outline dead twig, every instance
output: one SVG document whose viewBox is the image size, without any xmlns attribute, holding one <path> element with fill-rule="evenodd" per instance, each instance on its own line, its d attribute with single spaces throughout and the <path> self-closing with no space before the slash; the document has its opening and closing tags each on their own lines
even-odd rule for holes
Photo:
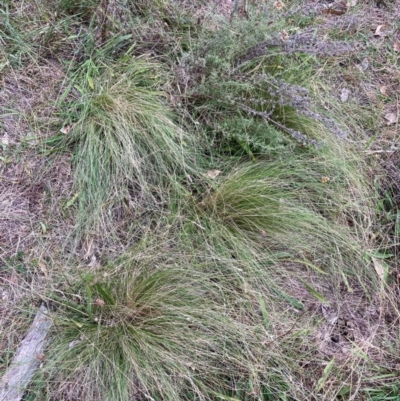
<svg viewBox="0 0 400 401">
<path fill-rule="evenodd" d="M 24 394 L 26 388 L 44 356 L 43 352 L 45 345 L 45 340 L 52 323 L 46 307 L 42 305 L 35 317 L 27 334 L 21 343 L 10 365 L 3 376 L 0 381 L 0 401 L 20 401 Z"/>
</svg>

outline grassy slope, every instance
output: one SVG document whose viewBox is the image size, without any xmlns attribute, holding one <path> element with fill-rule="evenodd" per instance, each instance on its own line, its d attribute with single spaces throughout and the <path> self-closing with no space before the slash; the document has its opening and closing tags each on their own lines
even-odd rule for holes
<svg viewBox="0 0 400 401">
<path fill-rule="evenodd" d="M 107 2 L 59 2 L 56 14 L 51 4 L 41 0 L 34 5 L 10 1 L 0 17 L 2 44 L 0 66 L 5 90 L 0 96 L 2 109 L 1 198 L 1 325 L 2 369 L 6 368 L 38 302 L 47 301 L 53 306 L 54 328 L 44 362 L 24 398 L 31 400 L 104 400 L 145 399 L 166 400 L 387 399 L 398 396 L 399 310 L 397 296 L 398 188 L 395 179 L 397 161 L 392 149 L 398 138 L 394 124 L 386 125 L 383 116 L 395 110 L 398 57 L 393 45 L 398 27 L 395 18 L 388 19 L 387 36 L 374 37 L 372 27 L 396 11 L 394 4 L 378 11 L 372 3 L 355 6 L 344 16 L 325 15 L 318 7 L 289 0 L 283 10 L 240 1 L 236 10 L 210 4 L 196 4 L 161 1 L 132 4 Z M 343 89 L 350 89 L 350 99 L 339 101 Z M 285 45 L 279 45 L 278 36 L 290 35 Z M 362 44 L 361 50 L 349 50 L 350 43 Z M 299 44 L 289 46 L 295 34 Z M 379 157 L 388 174 L 379 165 Z"/>
</svg>

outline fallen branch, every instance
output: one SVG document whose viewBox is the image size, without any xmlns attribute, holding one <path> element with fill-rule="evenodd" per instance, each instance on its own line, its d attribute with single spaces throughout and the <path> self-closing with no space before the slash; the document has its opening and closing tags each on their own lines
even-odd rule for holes
<svg viewBox="0 0 400 401">
<path fill-rule="evenodd" d="M 48 315 L 48 311 L 46 307 L 42 305 L 35 317 L 27 334 L 21 343 L 10 365 L 3 376 L 0 381 L 0 401 L 20 401 L 23 396 L 27 386 L 40 363 L 43 357 L 46 336 L 51 326 L 52 322 Z"/>
</svg>

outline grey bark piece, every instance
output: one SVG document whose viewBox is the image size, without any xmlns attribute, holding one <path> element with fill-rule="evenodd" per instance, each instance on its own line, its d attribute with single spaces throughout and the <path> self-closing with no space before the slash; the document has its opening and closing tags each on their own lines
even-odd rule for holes
<svg viewBox="0 0 400 401">
<path fill-rule="evenodd" d="M 39 367 L 46 341 L 47 334 L 53 322 L 48 315 L 48 311 L 46 307 L 42 305 L 35 317 L 25 337 L 22 341 L 11 363 L 0 381 L 0 401 L 20 401 L 24 394 L 25 390 L 37 368 Z"/>
</svg>

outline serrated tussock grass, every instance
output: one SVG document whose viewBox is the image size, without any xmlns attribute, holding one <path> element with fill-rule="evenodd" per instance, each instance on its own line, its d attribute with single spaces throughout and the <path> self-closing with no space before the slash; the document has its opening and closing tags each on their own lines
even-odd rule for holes
<svg viewBox="0 0 400 401">
<path fill-rule="evenodd" d="M 204 197 L 200 197 L 196 207 L 198 223 L 207 231 L 212 225 L 214 233 L 219 229 L 221 237 L 225 238 L 228 245 L 235 236 L 241 241 L 251 243 L 272 260 L 275 253 L 283 252 L 287 254 L 287 260 L 304 260 L 320 266 L 326 272 L 340 278 L 344 271 L 351 272 L 364 286 L 364 282 L 374 282 L 375 277 L 370 267 L 363 257 L 363 252 L 369 241 L 365 236 L 371 221 L 369 213 L 368 200 L 362 199 L 368 189 L 357 185 L 363 183 L 355 180 L 359 175 L 353 170 L 353 177 L 346 177 L 342 174 L 349 171 L 332 171 L 336 164 L 328 165 L 323 157 L 305 160 L 301 158 L 293 158 L 262 161 L 255 163 L 242 163 L 218 180 Z"/>
<path fill-rule="evenodd" d="M 216 266 L 221 263 L 176 241 L 172 241 L 174 233 L 168 232 L 169 239 L 154 236 L 150 241 L 143 240 L 136 248 L 132 249 L 103 277 L 101 272 L 85 279 L 75 298 L 80 294 L 81 303 L 60 304 L 56 319 L 57 327 L 54 340 L 49 351 L 47 367 L 49 382 L 57 384 L 55 390 L 59 397 L 75 395 L 85 399 L 120 400 L 131 400 L 133 395 L 140 399 L 179 400 L 206 400 L 219 399 L 218 394 L 235 394 L 235 383 L 243 382 L 256 388 L 266 384 L 272 374 L 284 374 L 278 367 L 276 352 L 269 353 L 268 360 L 260 349 L 260 342 L 263 337 L 259 312 L 252 303 L 257 299 L 255 290 L 244 293 L 231 276 L 233 271 L 219 270 Z M 277 383 L 271 383 L 271 391 Z"/>
<path fill-rule="evenodd" d="M 114 206 L 120 202 L 128 203 L 132 200 L 146 206 L 150 210 L 164 204 L 168 198 L 170 190 L 176 190 L 178 181 L 186 179 L 186 174 L 193 174 L 194 156 L 195 150 L 192 146 L 192 137 L 179 126 L 165 101 L 165 96 L 159 88 L 162 71 L 156 63 L 145 58 L 132 58 L 127 62 L 113 65 L 99 69 L 91 67 L 80 72 L 82 93 L 78 103 L 71 106 L 76 107 L 77 121 L 73 122 L 73 127 L 65 139 L 65 145 L 70 145 L 74 153 L 75 188 L 79 196 L 79 225 L 86 229 L 91 226 L 95 230 L 100 227 L 106 227 Z"/>
</svg>

